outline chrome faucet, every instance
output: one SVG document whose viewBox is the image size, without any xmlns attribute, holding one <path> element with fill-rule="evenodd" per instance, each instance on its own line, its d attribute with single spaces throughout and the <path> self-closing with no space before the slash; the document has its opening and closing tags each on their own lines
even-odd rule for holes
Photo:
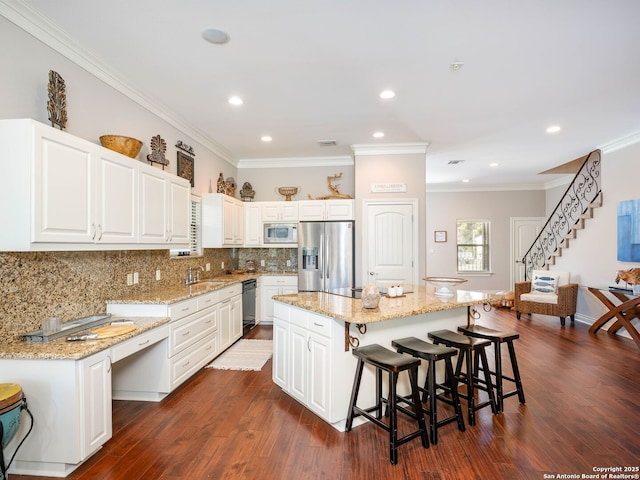
<svg viewBox="0 0 640 480">
<path fill-rule="evenodd" d="M 205 270 L 202 266 L 198 267 L 193 267 L 189 266 L 187 270 L 186 275 L 185 282 L 187 285 L 199 282 L 200 280 L 200 272 Z"/>
</svg>

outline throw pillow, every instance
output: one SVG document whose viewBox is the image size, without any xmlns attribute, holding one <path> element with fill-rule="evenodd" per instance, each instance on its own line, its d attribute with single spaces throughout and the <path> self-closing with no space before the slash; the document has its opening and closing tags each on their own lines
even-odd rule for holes
<svg viewBox="0 0 640 480">
<path fill-rule="evenodd" d="M 532 281 L 532 285 L 531 292 L 543 293 L 552 294 L 556 294 L 558 285 L 559 275 L 555 275 L 549 272 L 539 273 L 534 273 Z"/>
</svg>

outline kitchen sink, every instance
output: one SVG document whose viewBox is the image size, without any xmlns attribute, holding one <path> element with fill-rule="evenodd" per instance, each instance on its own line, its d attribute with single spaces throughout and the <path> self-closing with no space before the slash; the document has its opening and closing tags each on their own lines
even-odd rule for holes
<svg viewBox="0 0 640 480">
<path fill-rule="evenodd" d="M 209 287 L 214 287 L 222 285 L 223 285 L 229 282 L 226 281 L 218 280 L 205 280 L 187 285 L 188 287 L 201 289 L 205 289 Z"/>
</svg>

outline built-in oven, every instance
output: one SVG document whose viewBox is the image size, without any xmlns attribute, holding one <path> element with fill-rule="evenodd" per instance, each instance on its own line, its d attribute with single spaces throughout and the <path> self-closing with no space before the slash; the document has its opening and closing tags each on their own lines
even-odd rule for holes
<svg viewBox="0 0 640 480">
<path fill-rule="evenodd" d="M 277 244 L 298 243 L 298 226 L 296 223 L 288 224 L 281 223 L 277 224 L 273 223 L 265 223 L 263 226 L 263 242 L 266 244 Z"/>
<path fill-rule="evenodd" d="M 243 327 L 243 336 L 247 334 L 256 324 L 256 294 L 257 284 L 255 279 L 247 280 L 242 282 L 242 305 Z"/>
</svg>

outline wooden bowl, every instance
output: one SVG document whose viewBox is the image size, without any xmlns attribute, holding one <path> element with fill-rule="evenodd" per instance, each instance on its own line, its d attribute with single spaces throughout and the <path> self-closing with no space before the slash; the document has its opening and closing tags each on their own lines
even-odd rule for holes
<svg viewBox="0 0 640 480">
<path fill-rule="evenodd" d="M 100 141 L 103 147 L 107 148 L 132 158 L 136 158 L 142 148 L 143 142 L 137 139 L 129 137 L 116 135 L 104 135 L 100 137 Z"/>
</svg>

